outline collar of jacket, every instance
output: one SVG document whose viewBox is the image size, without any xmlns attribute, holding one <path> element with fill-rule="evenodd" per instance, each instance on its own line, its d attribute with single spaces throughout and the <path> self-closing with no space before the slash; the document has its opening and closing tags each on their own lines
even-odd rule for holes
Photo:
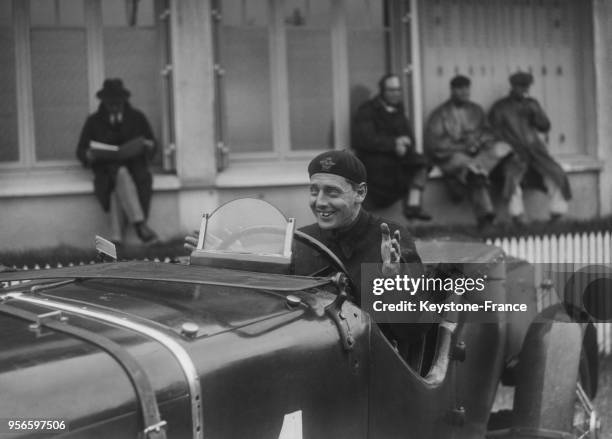
<svg viewBox="0 0 612 439">
<path fill-rule="evenodd" d="M 350 258 L 353 254 L 358 243 L 363 240 L 363 237 L 367 230 L 367 227 L 371 216 L 365 209 L 361 208 L 357 218 L 351 226 L 343 230 L 335 230 L 323 231 L 323 235 L 331 242 L 335 243 L 340 249 L 346 258 Z"/>
<path fill-rule="evenodd" d="M 382 109 L 386 112 L 389 113 L 395 113 L 401 110 L 401 104 L 397 105 L 391 105 L 386 103 L 382 96 L 378 96 L 378 98 L 376 101 L 381 108 Z"/>
</svg>

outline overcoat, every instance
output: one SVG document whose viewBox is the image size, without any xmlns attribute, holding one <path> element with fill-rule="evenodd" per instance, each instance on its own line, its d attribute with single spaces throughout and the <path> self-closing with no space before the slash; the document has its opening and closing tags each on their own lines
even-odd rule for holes
<svg viewBox="0 0 612 439">
<path fill-rule="evenodd" d="M 528 167 L 527 173 L 523 181 L 526 186 L 547 190 L 542 179 L 547 176 L 559 187 L 564 198 L 568 201 L 572 196 L 569 181 L 565 172 L 549 153 L 545 143 L 540 137 L 539 133 L 547 133 L 550 129 L 551 123 L 537 100 L 529 97 L 521 98 L 510 95 L 496 102 L 490 110 L 489 119 L 491 126 L 499 137 L 506 141 L 511 145 L 518 156 Z"/>
<path fill-rule="evenodd" d="M 120 166 L 126 166 L 136 186 L 140 203 L 144 214 L 148 215 L 152 193 L 152 177 L 149 167 L 149 160 L 154 155 L 156 147 L 151 151 L 131 158 L 124 161 L 97 160 L 90 164 L 87 159 L 86 153 L 91 141 L 96 141 L 119 146 L 125 145 L 129 141 L 140 138 L 154 141 L 154 137 L 149 123 L 142 112 L 134 108 L 127 101 L 124 106 L 121 124 L 111 125 L 109 114 L 101 103 L 96 112 L 88 117 L 83 127 L 78 144 L 76 155 L 85 167 L 91 167 L 94 174 L 94 192 L 104 211 L 108 211 L 110 207 L 110 195 L 114 189 L 116 173 Z"/>
<path fill-rule="evenodd" d="M 427 123 L 425 131 L 425 151 L 430 158 L 441 170 L 445 175 L 454 176 L 464 183 L 465 171 L 474 166 L 488 173 L 494 169 L 504 157 L 511 153 L 511 149 L 509 145 L 498 141 L 488 127 L 485 113 L 481 106 L 472 102 L 466 102 L 460 106 L 456 106 L 452 101 L 448 100 L 433 111 Z M 476 149 L 476 153 L 469 152 L 472 147 Z"/>
<path fill-rule="evenodd" d="M 408 121 L 405 115 L 403 105 L 396 106 L 393 112 L 388 111 L 380 97 L 376 97 L 361 105 L 354 116 L 351 139 L 353 148 L 366 167 L 368 175 L 368 197 L 372 198 L 375 205 L 381 207 L 391 204 L 405 195 L 411 182 L 411 178 L 418 170 L 429 166 L 429 162 L 425 156 L 416 152 L 414 148 L 414 138 Z M 413 146 L 402 159 L 398 157 L 395 151 L 395 138 L 407 135 L 412 141 Z M 421 182 L 417 186 L 422 186 L 425 182 Z"/>
</svg>

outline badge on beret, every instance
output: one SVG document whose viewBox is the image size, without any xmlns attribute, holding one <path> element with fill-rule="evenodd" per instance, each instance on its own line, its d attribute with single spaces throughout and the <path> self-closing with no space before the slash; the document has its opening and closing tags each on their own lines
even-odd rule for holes
<svg viewBox="0 0 612 439">
<path fill-rule="evenodd" d="M 364 165 L 355 155 L 348 151 L 344 150 L 331 150 L 320 154 L 312 159 L 308 167 L 309 177 L 316 173 L 328 173 L 344 177 L 356 183 L 366 182 L 367 177 L 367 173 Z"/>
<path fill-rule="evenodd" d="M 326 157 L 326 158 L 320 161 L 321 168 L 322 170 L 327 172 L 328 171 L 336 164 L 331 157 Z"/>
</svg>

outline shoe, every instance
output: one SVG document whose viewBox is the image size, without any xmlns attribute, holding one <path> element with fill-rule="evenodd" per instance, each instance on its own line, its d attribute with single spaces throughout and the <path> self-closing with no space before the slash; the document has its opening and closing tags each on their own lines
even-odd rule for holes
<svg viewBox="0 0 612 439">
<path fill-rule="evenodd" d="M 149 228 L 147 224 L 143 222 L 134 224 L 137 235 L 143 243 L 147 244 L 151 244 L 158 241 L 158 237 L 156 233 L 150 228 Z"/>
<path fill-rule="evenodd" d="M 515 226 L 519 228 L 521 228 L 525 227 L 528 223 L 526 218 L 524 214 L 520 214 L 512 217 L 512 221 Z"/>
<path fill-rule="evenodd" d="M 556 212 L 552 212 L 550 216 L 549 223 L 550 224 L 554 224 L 558 222 L 559 222 L 563 215 L 560 213 Z"/>
<path fill-rule="evenodd" d="M 408 219 L 416 219 L 424 221 L 430 221 L 433 217 L 419 206 L 414 206 L 404 205 L 403 212 L 404 216 Z"/>
</svg>

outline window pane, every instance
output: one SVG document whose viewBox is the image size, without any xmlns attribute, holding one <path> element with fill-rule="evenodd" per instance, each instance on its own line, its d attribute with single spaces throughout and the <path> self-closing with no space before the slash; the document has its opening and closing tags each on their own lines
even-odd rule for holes
<svg viewBox="0 0 612 439">
<path fill-rule="evenodd" d="M 287 41 L 287 53 L 291 139 L 291 149 L 296 150 L 327 149 L 333 145 L 333 99 L 330 18 L 330 2 L 313 2 L 305 1 L 289 1 L 285 3 L 285 21 Z"/>
<path fill-rule="evenodd" d="M 385 26 L 384 17 L 384 2 L 376 0 L 367 0 L 356 2 L 346 2 L 349 31 L 349 71 L 351 108 L 352 112 L 363 102 L 377 92 L 377 81 L 385 73 L 388 62 L 387 55 L 387 35 L 389 31 Z"/>
<path fill-rule="evenodd" d="M 88 110 L 87 63 L 86 36 L 84 26 L 84 7 L 83 0 L 73 0 L 49 1 L 35 0 L 30 3 L 32 87 L 37 160 L 75 160 L 75 147 L 81 127 Z"/>
<path fill-rule="evenodd" d="M 329 0 L 318 0 L 313 2 L 309 0 L 285 0 L 284 4 L 285 18 L 285 23 L 289 26 L 314 28 L 325 29 L 329 29 L 331 20 L 330 9 L 330 4 Z"/>
<path fill-rule="evenodd" d="M 152 127 L 156 140 L 161 141 L 162 108 L 161 99 L 160 58 L 163 47 L 159 46 L 158 30 L 153 25 L 153 20 L 139 21 L 137 26 L 128 26 L 126 21 L 122 21 L 123 25 L 119 26 L 114 18 L 110 24 L 104 21 L 104 49 L 105 77 L 110 78 L 122 78 L 125 87 L 131 92 L 130 101 L 134 107 L 144 112 Z M 151 20 L 153 16 L 153 0 L 142 0 L 138 2 L 139 20 L 142 15 L 139 11 L 149 11 Z M 125 17 L 125 1 L 117 2 L 109 2 L 107 6 L 105 0 L 104 4 L 107 9 L 114 4 L 119 4 L 123 7 L 116 10 L 123 12 Z M 161 160 L 161 154 L 157 153 L 156 161 Z M 102 17 L 107 20 L 107 13 Z M 145 27 L 145 22 L 150 24 Z"/>
<path fill-rule="evenodd" d="M 220 62 L 225 72 L 223 79 L 226 127 L 225 134 L 225 142 L 232 152 L 252 152 L 271 151 L 273 147 L 270 92 L 270 62 L 267 20 L 267 3 L 235 0 L 222 1 L 222 16 L 219 51 Z"/>
<path fill-rule="evenodd" d="M 554 154 L 587 154 L 589 146 L 586 117 L 592 102 L 586 88 L 583 65 L 591 64 L 592 48 L 589 35 L 591 23 L 589 2 L 576 2 L 572 0 L 543 1 L 503 0 L 472 1 L 470 8 L 450 0 L 439 0 L 435 2 L 424 2 L 421 10 L 422 34 L 422 58 L 424 111 L 426 115 L 448 98 L 448 80 L 458 72 L 472 77 L 472 99 L 487 109 L 496 101 L 508 93 L 508 76 L 516 70 L 531 71 L 535 81 L 529 93 L 538 100 L 551 120 L 552 127 L 548 135 L 550 151 Z"/>
<path fill-rule="evenodd" d="M 75 149 L 81 127 L 88 110 L 88 103 L 86 38 L 84 30 L 52 29 L 32 29 L 31 36 L 32 79 L 36 146 L 36 156 L 38 160 L 75 160 Z"/>
<path fill-rule="evenodd" d="M 47 0 L 30 0 L 30 22 L 33 27 L 51 27 L 55 26 L 68 27 L 80 27 L 84 26 L 84 5 L 82 0 L 61 0 L 57 1 Z"/>
<path fill-rule="evenodd" d="M 0 162 L 15 161 L 19 159 L 18 139 L 16 105 L 16 82 L 14 41 L 11 16 L 12 12 L 10 2 L 2 2 L 0 6 L 0 134 Z"/>
<path fill-rule="evenodd" d="M 121 27 L 131 26 L 134 27 L 150 27 L 155 25 L 154 4 L 153 0 L 135 0 L 131 1 L 125 0 L 102 0 L 102 6 L 103 24 L 108 27 L 114 26 Z"/>
</svg>

